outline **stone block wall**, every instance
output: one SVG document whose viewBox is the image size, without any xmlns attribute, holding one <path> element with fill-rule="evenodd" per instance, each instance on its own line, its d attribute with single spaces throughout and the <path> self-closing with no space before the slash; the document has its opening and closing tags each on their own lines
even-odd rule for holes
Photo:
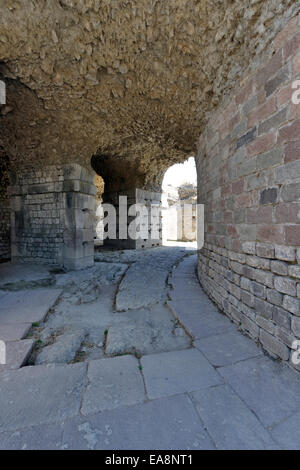
<svg viewBox="0 0 300 470">
<path fill-rule="evenodd" d="M 0 145 L 0 260 L 5 260 L 10 259 L 10 210 L 8 194 L 7 189 L 9 184 L 9 180 L 8 176 L 9 172 L 9 159 L 4 150 Z"/>
<path fill-rule="evenodd" d="M 117 218 L 116 223 L 116 239 L 106 238 L 104 244 L 120 249 L 140 249 L 158 246 L 162 245 L 162 226 L 161 193 L 148 191 L 143 189 L 137 188 L 111 193 L 104 193 L 103 198 L 104 204 L 111 204 L 115 209 Z M 124 213 L 127 214 L 127 238 L 121 238 L 120 223 L 119 215 L 120 211 L 120 196 L 127 199 L 121 200 L 124 205 Z M 140 225 L 146 227 L 148 235 L 144 238 L 137 237 L 137 239 L 132 239 L 129 235 L 129 227 L 138 234 L 140 230 Z M 147 214 L 143 216 L 142 212 L 128 213 L 129 208 L 135 204 L 144 206 L 147 210 Z M 158 237 L 152 237 L 151 226 L 157 226 Z"/>
<path fill-rule="evenodd" d="M 292 97 L 296 90 L 291 85 L 300 78 L 300 15 L 294 17 L 281 33 L 275 38 L 271 50 L 267 51 L 264 57 L 249 70 L 222 107 L 212 115 L 205 131 L 199 141 L 199 148 L 196 160 L 198 176 L 198 202 L 205 204 L 205 244 L 199 255 L 199 279 L 205 290 L 221 309 L 273 355 L 295 366 L 291 360 L 293 343 L 300 338 L 300 110 L 300 104 L 293 104 Z"/>
<path fill-rule="evenodd" d="M 9 201 L 7 200 L 0 201 L 0 260 L 6 260 L 10 258 L 10 216 Z"/>
<path fill-rule="evenodd" d="M 93 221 L 96 189 L 93 183 L 94 173 L 87 170 L 76 164 L 61 165 L 35 169 L 31 168 L 22 170 L 16 177 L 9 189 L 11 204 L 11 256 L 13 262 L 29 262 L 51 264 L 62 266 L 73 269 L 89 266 L 94 263 Z"/>
</svg>

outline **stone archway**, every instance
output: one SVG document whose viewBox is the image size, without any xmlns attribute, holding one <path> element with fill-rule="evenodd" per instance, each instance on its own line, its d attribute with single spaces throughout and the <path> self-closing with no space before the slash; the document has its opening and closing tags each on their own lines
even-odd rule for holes
<svg viewBox="0 0 300 470">
<path fill-rule="evenodd" d="M 155 192 L 160 185 L 163 172 L 172 163 L 184 161 L 188 155 L 197 151 L 199 201 L 206 207 L 206 245 L 199 255 L 199 278 L 205 289 L 222 310 L 277 357 L 289 361 L 295 339 L 299 337 L 300 302 L 299 297 L 299 171 L 299 106 L 292 101 L 293 83 L 299 76 L 299 0 L 241 2 L 203 2 L 198 0 L 119 2 L 71 2 L 64 0 L 44 4 L 22 0 L 16 4 L 6 0 L 1 4 L 0 75 L 7 85 L 7 106 L 1 108 L 0 145 L 9 156 L 13 175 L 10 191 L 12 208 L 12 260 L 50 262 L 72 268 L 85 267 L 93 263 L 93 232 L 90 213 L 96 191 L 89 161 L 92 154 L 107 185 L 107 194 L 130 190 L 137 198 L 137 190 Z"/>
</svg>

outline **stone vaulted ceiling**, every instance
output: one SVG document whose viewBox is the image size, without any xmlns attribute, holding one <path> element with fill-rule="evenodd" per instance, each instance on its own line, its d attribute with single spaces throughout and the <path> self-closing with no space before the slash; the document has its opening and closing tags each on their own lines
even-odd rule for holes
<svg viewBox="0 0 300 470">
<path fill-rule="evenodd" d="M 123 0 L 0 0 L 0 73 L 8 84 L 8 104 L 1 110 L 0 125 L 0 138 L 14 165 L 73 161 L 89 166 L 91 156 L 105 154 L 115 159 L 122 159 L 124 173 L 128 162 L 133 170 L 145 175 L 145 180 L 156 180 L 170 164 L 184 159 L 194 152 L 196 143 L 209 113 L 236 82 L 240 72 L 247 67 L 253 57 L 271 41 L 277 31 L 299 5 L 296 0 Z"/>
</svg>

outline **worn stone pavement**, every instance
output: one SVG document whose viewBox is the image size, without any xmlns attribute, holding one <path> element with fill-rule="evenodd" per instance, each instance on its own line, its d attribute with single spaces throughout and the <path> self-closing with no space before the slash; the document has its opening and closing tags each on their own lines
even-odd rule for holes
<svg viewBox="0 0 300 470">
<path fill-rule="evenodd" d="M 298 373 L 269 357 L 250 339 L 243 335 L 229 319 L 222 315 L 201 289 L 195 274 L 196 254 L 184 257 L 188 253 L 177 248 L 168 248 L 136 253 L 126 252 L 102 254 L 92 271 L 83 270 L 77 273 L 48 273 L 35 271 L 31 278 L 28 268 L 24 277 L 21 266 L 14 286 L 14 275 L 10 271 L 9 290 L 0 290 L 0 339 L 7 340 L 9 364 L 0 368 L 0 449 L 215 449 L 300 449 L 300 377 Z M 36 336 L 27 337 L 31 327 L 36 322 L 43 326 L 40 333 L 62 325 L 62 319 L 66 327 L 60 348 L 66 343 L 72 343 L 84 323 L 86 329 L 90 322 L 100 335 L 100 322 L 104 327 L 110 323 L 99 359 L 88 354 L 78 362 L 73 361 L 46 363 L 28 366 L 28 358 L 32 349 L 36 348 Z M 165 344 L 163 335 L 152 336 L 158 343 L 154 354 L 149 352 L 134 354 L 138 348 L 134 332 L 148 342 L 148 331 L 155 330 L 161 324 L 165 325 L 165 332 L 169 339 Z M 107 350 L 110 327 L 112 335 L 111 344 L 128 348 L 135 343 L 132 355 Z M 49 276 L 49 283 L 40 287 L 39 280 Z M 142 301 L 147 285 L 151 293 Z M 172 318 L 172 335 L 166 326 Z M 109 323 L 114 314 L 117 322 Z M 0 277 L 4 285 L 3 277 L 0 264 Z M 59 335 L 52 344 L 59 343 Z M 7 264 L 6 273 L 11 269 Z"/>
</svg>

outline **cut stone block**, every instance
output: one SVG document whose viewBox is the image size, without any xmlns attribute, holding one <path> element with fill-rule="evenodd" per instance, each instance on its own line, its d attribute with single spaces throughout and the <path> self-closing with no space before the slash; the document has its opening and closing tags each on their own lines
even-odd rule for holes
<svg viewBox="0 0 300 470">
<path fill-rule="evenodd" d="M 225 385 L 211 388 L 195 392 L 191 395 L 196 405 L 196 408 L 206 428 L 213 439 L 218 449 L 223 450 L 263 450 L 276 448 L 275 444 L 270 435 L 252 412 L 232 390 L 229 386 Z"/>
<path fill-rule="evenodd" d="M 22 429 L 27 426 L 37 426 L 46 423 L 52 423 L 65 420 L 78 414 L 82 398 L 82 393 L 86 383 L 86 373 L 87 365 L 82 363 L 63 366 L 41 366 L 25 367 L 18 370 L 10 371 L 5 371 L 1 373 L 0 387 L 0 433 Z"/>
<path fill-rule="evenodd" d="M 24 339 L 26 340 L 14 341 L 6 343 L 6 364 L 0 364 L 0 372 L 7 370 L 18 369 L 24 365 L 30 354 L 34 345 L 34 341 L 31 339 Z"/>
<path fill-rule="evenodd" d="M 291 370 L 286 366 L 277 362 L 271 360 L 267 357 L 264 357 L 243 361 L 231 366 L 228 366 L 218 369 L 220 373 L 236 392 L 256 415 L 265 426 L 272 426 L 282 421 L 300 409 L 300 379 L 297 373 Z"/>
<path fill-rule="evenodd" d="M 210 438 L 206 432 L 189 398 L 184 395 L 178 395 L 128 407 L 128 406 L 92 415 L 87 417 L 75 418 L 67 422 L 64 430 L 63 449 L 75 449 L 130 450 L 159 449 L 178 450 L 182 449 L 193 450 L 210 450 L 215 448 Z"/>
<path fill-rule="evenodd" d="M 67 363 L 72 361 L 80 347 L 83 340 L 85 336 L 85 331 L 80 332 L 71 334 L 64 334 L 57 337 L 56 341 L 52 344 L 44 348 L 38 356 L 36 360 L 36 364 Z"/>
<path fill-rule="evenodd" d="M 139 326 L 135 324 L 126 326 L 126 325 L 110 327 L 108 331 L 106 343 L 106 355 L 114 355 L 126 353 L 134 353 L 135 351 L 140 354 L 148 354 L 165 351 L 180 349 L 185 349 L 189 347 L 191 341 L 190 339 L 182 328 L 176 328 L 173 333 L 171 321 L 168 326 L 163 325 L 155 327 L 146 324 Z"/>
<path fill-rule="evenodd" d="M 264 354 L 253 341 L 243 335 L 239 332 L 230 332 L 195 341 L 194 346 L 198 349 L 203 352 L 212 365 L 217 366 L 223 366 L 235 363 L 239 361 L 262 355 Z"/>
<path fill-rule="evenodd" d="M 59 424 L 49 424 L 22 429 L 18 431 L 8 432 L 0 434 L 0 450 L 60 450 L 62 445 L 63 429 L 63 423 Z"/>
<path fill-rule="evenodd" d="M 88 374 L 89 384 L 85 393 L 81 410 L 84 415 L 104 410 L 117 408 L 123 406 L 131 405 L 145 401 L 145 395 L 143 382 L 141 374 L 139 370 L 139 364 L 137 359 L 131 356 L 122 356 L 118 357 L 91 361 L 88 368 Z"/>
<path fill-rule="evenodd" d="M 150 399 L 194 391 L 216 385 L 222 382 L 221 378 L 200 351 L 194 348 L 189 350 L 162 353 L 148 356 L 144 356 L 141 360 L 147 393 Z"/>
<path fill-rule="evenodd" d="M 176 301 L 172 301 L 167 304 L 175 316 L 186 329 L 194 339 L 198 339 L 216 335 L 216 334 L 225 333 L 230 331 L 235 332 L 236 330 L 235 326 L 231 323 L 229 319 L 217 311 L 214 306 L 208 305 L 207 307 L 203 307 L 201 301 L 199 301 L 198 308 L 196 304 L 192 305 L 185 301 L 185 306 L 181 307 L 184 303 L 177 303 Z"/>
<path fill-rule="evenodd" d="M 173 290 L 170 290 L 169 294 L 172 300 L 186 300 L 184 301 L 197 300 L 201 295 L 201 288 L 199 284 L 194 279 L 188 278 L 191 281 L 188 283 L 185 282 L 187 278 L 184 278 L 184 282 L 181 277 L 176 279 L 177 280 L 172 280 L 171 283 L 173 287 Z"/>
<path fill-rule="evenodd" d="M 166 283 L 170 270 L 183 255 L 183 250 L 177 249 L 164 248 L 158 251 L 145 252 L 143 256 L 137 259 L 137 261 L 129 267 L 120 285 L 116 298 L 116 307 L 117 311 L 126 311 L 130 309 L 136 309 L 149 306 L 161 301 L 167 300 L 167 285 Z"/>
<path fill-rule="evenodd" d="M 0 309 L 0 326 L 4 325 L 20 323 L 30 323 L 43 321 L 50 308 L 52 307 L 61 293 L 61 290 L 55 289 L 44 289 L 33 289 L 24 291 L 12 292 L 7 293 L 1 300 Z"/>
<path fill-rule="evenodd" d="M 2 325 L 0 327 L 0 340 L 2 340 L 6 342 L 11 341 L 16 341 L 21 339 L 25 337 L 32 325 L 32 323 L 18 323 L 14 324 Z"/>
</svg>

